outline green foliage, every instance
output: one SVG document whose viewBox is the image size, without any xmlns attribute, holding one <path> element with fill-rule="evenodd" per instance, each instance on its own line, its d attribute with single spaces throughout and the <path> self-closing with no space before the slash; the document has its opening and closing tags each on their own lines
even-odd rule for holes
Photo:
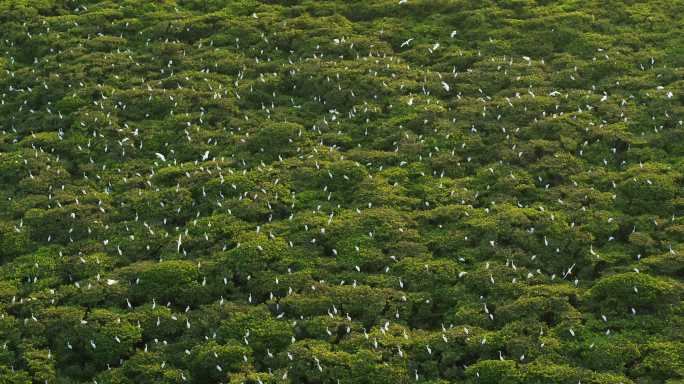
<svg viewBox="0 0 684 384">
<path fill-rule="evenodd" d="M 198 383 L 517 383 L 672 384 L 684 381 L 684 98 L 683 1 L 417 0 L 264 0 L 54 1 L 0 0 L 0 383 Z"/>
<path fill-rule="evenodd" d="M 180 260 L 170 260 L 157 263 L 153 262 L 145 262 L 131 266 L 124 274 L 131 280 L 135 279 L 136 283 L 131 290 L 132 297 L 139 302 L 148 302 L 155 299 L 164 304 L 170 302 L 180 305 L 186 305 L 203 299 L 196 295 L 201 291 L 199 278 L 200 273 L 196 265 L 190 261 Z"/>
<path fill-rule="evenodd" d="M 680 342 L 659 342 L 655 341 L 646 345 L 643 351 L 644 359 L 636 366 L 635 370 L 642 374 L 648 375 L 661 380 L 679 378 L 684 378 L 684 345 Z"/>
<path fill-rule="evenodd" d="M 195 346 L 193 350 L 194 357 L 190 363 L 191 368 L 195 373 L 193 380 L 198 383 L 223 380 L 227 376 L 227 372 L 237 372 L 248 364 L 244 360 L 246 357 L 248 362 L 250 351 L 248 347 L 239 345 L 237 342 L 226 344 L 219 344 L 213 341 L 209 342 Z M 217 366 L 221 367 L 220 371 Z"/>
<path fill-rule="evenodd" d="M 629 272 L 605 277 L 597 282 L 587 293 L 589 305 L 598 306 L 606 310 L 617 311 L 622 310 L 626 312 L 630 307 L 643 309 L 652 310 L 680 302 L 682 288 L 681 285 L 667 280 L 640 273 Z"/>
<path fill-rule="evenodd" d="M 482 360 L 469 367 L 466 372 L 471 378 L 471 382 L 490 383 L 498 383 L 513 384 L 522 383 L 523 378 L 517 367 L 515 362 L 511 361 L 487 360 Z"/>
</svg>

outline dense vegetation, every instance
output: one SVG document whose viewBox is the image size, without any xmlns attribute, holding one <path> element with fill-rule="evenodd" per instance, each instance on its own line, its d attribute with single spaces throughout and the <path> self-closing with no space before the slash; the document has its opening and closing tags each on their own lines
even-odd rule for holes
<svg viewBox="0 0 684 384">
<path fill-rule="evenodd" d="M 684 3 L 680 0 L 619 1 L 471 0 L 178 0 L 144 1 L 0 0 L 0 383 L 503 383 L 684 384 Z"/>
</svg>

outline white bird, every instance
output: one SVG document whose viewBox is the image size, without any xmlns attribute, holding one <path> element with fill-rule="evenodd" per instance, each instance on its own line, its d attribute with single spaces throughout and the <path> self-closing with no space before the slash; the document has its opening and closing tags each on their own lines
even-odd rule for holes
<svg viewBox="0 0 684 384">
<path fill-rule="evenodd" d="M 415 39 L 413 38 L 409 38 L 409 39 L 403 42 L 400 47 L 402 47 L 402 48 L 407 46 Z"/>
<path fill-rule="evenodd" d="M 599 256 L 598 255 L 593 249 L 593 245 L 590 245 L 590 253 L 595 256 Z"/>
<path fill-rule="evenodd" d="M 441 83 L 443 88 L 446 92 L 449 92 L 450 91 L 450 87 L 446 82 L 442 81 Z"/>
<path fill-rule="evenodd" d="M 166 159 L 164 155 L 160 153 L 156 152 L 155 154 L 161 161 L 166 162 Z"/>
</svg>

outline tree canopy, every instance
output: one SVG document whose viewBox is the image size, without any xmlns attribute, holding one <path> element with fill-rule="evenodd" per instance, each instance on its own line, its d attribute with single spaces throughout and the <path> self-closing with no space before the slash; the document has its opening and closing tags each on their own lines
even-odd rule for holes
<svg viewBox="0 0 684 384">
<path fill-rule="evenodd" d="M 431 383 L 675 384 L 684 382 L 684 1 L 678 0 L 620 1 L 480 0 L 120 0 L 0 0 L 0 383 L 26 384 L 223 383 Z"/>
</svg>

